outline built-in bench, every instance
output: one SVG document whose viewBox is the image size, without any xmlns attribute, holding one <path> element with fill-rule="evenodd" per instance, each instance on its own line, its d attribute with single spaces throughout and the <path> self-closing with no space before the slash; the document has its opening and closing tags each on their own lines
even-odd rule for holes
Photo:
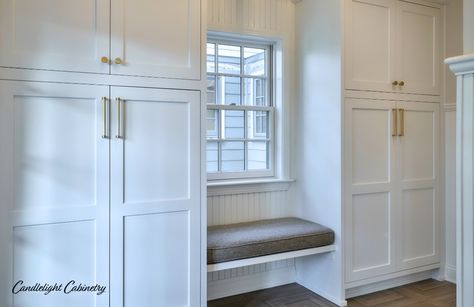
<svg viewBox="0 0 474 307">
<path fill-rule="evenodd" d="M 334 239 L 334 232 L 325 226 L 298 218 L 279 218 L 234 224 L 213 226 L 208 227 L 207 267 L 209 272 L 286 259 L 328 252 L 335 250 Z"/>
</svg>

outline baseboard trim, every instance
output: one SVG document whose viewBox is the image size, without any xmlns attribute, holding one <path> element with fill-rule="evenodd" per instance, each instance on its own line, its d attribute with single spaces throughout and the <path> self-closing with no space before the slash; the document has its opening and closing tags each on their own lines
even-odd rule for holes
<svg viewBox="0 0 474 307">
<path fill-rule="evenodd" d="M 446 265 L 445 270 L 445 280 L 450 282 L 452 283 L 456 283 L 456 266 Z"/>
<path fill-rule="evenodd" d="M 207 299 L 211 300 L 225 297 L 244 293 L 278 286 L 288 284 L 295 282 L 295 266 L 290 266 L 273 270 L 245 276 L 229 279 L 212 281 L 208 282 L 208 294 Z"/>
<path fill-rule="evenodd" d="M 407 284 L 424 280 L 432 278 L 433 270 L 428 271 L 416 273 L 391 279 L 373 283 L 352 288 L 346 289 L 346 298 L 349 298 L 367 294 L 400 286 Z"/>
<path fill-rule="evenodd" d="M 343 307 L 347 306 L 347 301 L 333 296 L 322 290 L 317 288 L 318 287 L 312 287 L 305 284 L 303 286 L 320 296 L 326 299 L 339 306 Z"/>
</svg>

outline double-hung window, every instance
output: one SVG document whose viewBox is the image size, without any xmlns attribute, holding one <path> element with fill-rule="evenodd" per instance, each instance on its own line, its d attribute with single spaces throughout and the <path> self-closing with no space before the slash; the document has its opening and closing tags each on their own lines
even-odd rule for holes
<svg viewBox="0 0 474 307">
<path fill-rule="evenodd" d="M 272 49 L 271 45 L 249 43 L 242 41 L 236 41 L 226 42 L 218 40 L 209 40 L 207 44 L 207 170 L 209 179 L 229 179 L 273 176 L 274 172 L 274 106 L 272 100 Z"/>
</svg>

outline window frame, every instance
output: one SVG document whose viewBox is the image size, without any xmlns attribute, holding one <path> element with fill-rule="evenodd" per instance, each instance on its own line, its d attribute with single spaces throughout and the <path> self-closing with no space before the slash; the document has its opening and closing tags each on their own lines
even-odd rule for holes
<svg viewBox="0 0 474 307">
<path fill-rule="evenodd" d="M 274 98 L 275 79 L 274 76 L 274 44 L 270 42 L 256 42 L 244 37 L 232 38 L 213 37 L 209 36 L 206 44 L 214 44 L 215 51 L 214 60 L 214 72 L 207 72 L 207 51 L 206 54 L 206 81 L 209 76 L 213 76 L 216 83 L 215 87 L 216 99 L 214 104 L 209 103 L 206 99 L 206 111 L 213 110 L 217 110 L 217 127 L 218 133 L 217 138 L 208 139 L 206 134 L 206 148 L 208 143 L 217 143 L 217 154 L 218 172 L 207 172 L 207 165 L 206 170 L 208 181 L 227 180 L 233 180 L 255 178 L 266 178 L 275 176 L 276 157 L 275 154 L 276 143 L 275 132 L 276 108 Z M 220 171 L 222 163 L 220 144 L 226 141 L 244 142 L 244 171 L 224 172 Z M 218 45 L 227 45 L 240 47 L 241 54 L 240 63 L 240 74 L 219 73 L 218 61 L 219 57 Z M 218 80 L 220 76 L 235 77 L 240 78 L 240 105 L 228 104 L 218 104 Z M 238 139 L 228 138 L 222 137 L 223 110 L 236 110 L 244 112 L 244 138 Z M 251 80 L 264 80 L 266 83 L 266 93 L 268 106 L 246 105 L 244 103 L 245 87 L 244 78 L 251 78 Z M 244 69 L 244 48 L 253 48 L 265 50 L 265 74 L 262 76 L 246 75 Z M 268 169 L 256 170 L 248 170 L 248 143 L 253 141 L 265 143 L 267 147 L 267 161 Z M 268 132 L 267 138 L 249 138 L 248 111 L 263 111 L 268 112 L 267 126 Z M 256 125 L 256 113 L 251 117 L 253 133 L 255 133 Z M 253 134 L 257 135 L 261 137 L 261 134 Z"/>
</svg>

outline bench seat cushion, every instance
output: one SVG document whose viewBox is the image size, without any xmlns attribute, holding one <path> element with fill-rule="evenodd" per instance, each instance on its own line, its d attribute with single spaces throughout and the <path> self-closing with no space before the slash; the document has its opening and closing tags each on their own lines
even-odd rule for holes
<svg viewBox="0 0 474 307">
<path fill-rule="evenodd" d="M 330 245 L 334 243 L 334 232 L 330 229 L 321 225 L 298 218 L 280 218 L 235 224 L 212 226 L 208 227 L 208 238 L 207 263 L 212 264 L 273 254 L 278 253 Z"/>
</svg>

